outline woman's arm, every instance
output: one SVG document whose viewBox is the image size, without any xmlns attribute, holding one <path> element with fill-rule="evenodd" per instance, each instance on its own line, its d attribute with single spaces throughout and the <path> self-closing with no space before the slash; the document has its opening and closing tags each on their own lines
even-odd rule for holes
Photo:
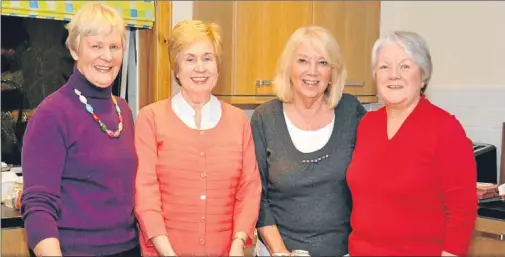
<svg viewBox="0 0 505 257">
<path fill-rule="evenodd" d="M 248 241 L 253 239 L 255 226 L 257 222 L 262 188 L 261 189 L 260 177 L 256 158 L 253 138 L 250 125 L 247 117 L 244 113 L 243 118 L 243 156 L 242 171 L 239 182 L 238 189 L 235 196 L 236 203 L 234 209 L 234 239 L 232 243 L 232 249 L 238 249 L 244 245 Z"/>
<path fill-rule="evenodd" d="M 276 253 L 290 253 L 286 248 L 275 222 L 275 219 L 270 209 L 268 199 L 268 172 L 266 140 L 264 132 L 264 127 L 261 115 L 256 110 L 251 117 L 251 125 L 255 148 L 257 162 L 260 173 L 262 188 L 259 216 L 257 224 L 258 232 L 271 254 Z"/>
<path fill-rule="evenodd" d="M 154 114 L 150 107 L 146 107 L 140 111 L 135 123 L 135 145 L 138 158 L 138 167 L 135 185 L 135 212 L 140 226 L 140 230 L 146 240 L 145 244 L 148 246 L 154 246 L 159 254 L 163 256 L 175 255 L 169 241 L 163 216 L 161 209 L 161 199 L 158 180 L 156 171 L 157 155 L 156 130 L 154 126 Z"/>
<path fill-rule="evenodd" d="M 469 248 L 476 219 L 478 202 L 476 192 L 476 166 L 472 143 L 467 137 L 463 128 L 456 118 L 452 117 L 442 128 L 443 132 L 439 140 L 437 151 L 437 160 L 436 164 L 441 175 L 441 179 L 443 192 L 443 198 L 445 202 L 446 217 L 445 238 L 443 245 L 443 254 L 452 254 L 460 256 L 465 256 Z"/>
<path fill-rule="evenodd" d="M 59 113 L 47 110 L 45 106 L 40 106 L 28 124 L 24 138 L 22 154 L 22 158 L 23 182 L 24 186 L 21 203 L 21 213 L 23 214 L 24 224 L 27 236 L 28 244 L 37 256 L 61 256 L 61 250 L 59 242 L 59 234 L 56 222 L 58 218 L 60 210 L 60 192 L 62 176 L 66 155 L 66 144 L 65 140 L 66 136 L 65 126 L 58 123 Z"/>
</svg>

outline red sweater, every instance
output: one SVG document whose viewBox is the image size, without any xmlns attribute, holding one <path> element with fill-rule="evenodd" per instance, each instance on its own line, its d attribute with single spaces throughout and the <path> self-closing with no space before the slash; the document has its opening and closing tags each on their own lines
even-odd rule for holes
<svg viewBox="0 0 505 257">
<path fill-rule="evenodd" d="M 388 256 L 401 255 L 440 256 L 443 251 L 458 255 L 466 255 L 468 250 L 477 213 L 476 178 L 476 166 L 471 142 L 466 136 L 463 128 L 456 118 L 433 104 L 423 97 L 392 139 L 387 138 L 387 116 L 385 108 L 370 112 L 364 116 L 358 128 L 356 145 L 352 160 L 348 169 L 347 177 L 353 200 L 353 209 L 351 217 L 352 232 L 349 239 L 349 252 L 351 256 L 376 255 Z"/>
</svg>

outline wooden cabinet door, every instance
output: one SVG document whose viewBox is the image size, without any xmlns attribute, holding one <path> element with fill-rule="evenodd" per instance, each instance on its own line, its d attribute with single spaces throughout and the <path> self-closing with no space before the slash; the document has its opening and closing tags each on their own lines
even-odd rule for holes
<svg viewBox="0 0 505 257">
<path fill-rule="evenodd" d="M 1 256 L 29 256 L 29 249 L 28 247 L 24 228 L 18 228 L 14 229 L 2 229 L 1 234 L 2 247 L 1 252 Z"/>
<path fill-rule="evenodd" d="M 274 91 L 271 83 L 274 78 L 278 59 L 288 39 L 295 30 L 303 26 L 311 24 L 311 11 L 312 3 L 309 1 L 237 1 L 236 20 L 237 25 L 236 30 L 236 39 L 235 60 L 236 62 L 235 95 L 248 95 L 250 96 L 273 95 Z"/>
<path fill-rule="evenodd" d="M 222 32 L 222 47 L 223 47 L 221 68 L 219 72 L 219 78 L 216 86 L 212 93 L 216 95 L 232 95 L 234 91 L 234 85 L 233 81 L 234 77 L 234 60 L 233 55 L 235 47 L 234 44 L 234 33 L 235 29 L 234 14 L 235 5 L 233 1 L 193 1 L 193 20 L 201 20 L 207 23 L 211 22 L 220 25 Z"/>
<path fill-rule="evenodd" d="M 371 95 L 376 96 L 376 91 L 371 69 L 371 53 L 374 42 L 378 39 L 380 32 L 380 1 L 313 1 L 313 20 L 314 24 L 327 28 L 335 36 L 341 47 L 348 72 L 348 77 L 345 91 L 352 94 L 366 96 Z"/>
<path fill-rule="evenodd" d="M 474 234 L 470 248 L 469 256 L 503 256 L 505 253 L 505 221 L 493 219 L 483 218 L 479 217 L 476 222 Z"/>
</svg>

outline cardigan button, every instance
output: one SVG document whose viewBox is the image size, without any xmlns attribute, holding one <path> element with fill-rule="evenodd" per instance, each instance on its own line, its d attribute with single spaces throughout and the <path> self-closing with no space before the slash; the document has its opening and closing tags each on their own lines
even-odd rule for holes
<svg viewBox="0 0 505 257">
<path fill-rule="evenodd" d="M 199 242 L 200 240 L 200 244 L 204 244 L 204 239 L 200 239 Z"/>
<path fill-rule="evenodd" d="M 202 174 L 201 172 L 201 177 L 204 178 L 206 177 L 206 173 L 204 171 Z"/>
<path fill-rule="evenodd" d="M 201 195 L 200 198 L 202 200 L 206 200 L 206 195 Z"/>
<path fill-rule="evenodd" d="M 200 152 L 200 155 L 203 156 L 206 154 L 204 152 Z"/>
</svg>

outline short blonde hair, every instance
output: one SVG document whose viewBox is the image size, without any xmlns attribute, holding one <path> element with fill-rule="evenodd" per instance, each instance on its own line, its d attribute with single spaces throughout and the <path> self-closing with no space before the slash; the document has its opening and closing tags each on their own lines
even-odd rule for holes
<svg viewBox="0 0 505 257">
<path fill-rule="evenodd" d="M 122 38 L 123 46 L 126 41 L 125 29 L 126 31 L 124 21 L 118 12 L 113 8 L 107 5 L 100 3 L 85 4 L 72 18 L 70 22 L 65 27 L 68 31 L 68 36 L 65 43 L 68 49 L 74 51 L 78 50 L 81 37 L 99 34 L 102 31 L 107 31 L 111 32 L 114 30 L 118 30 Z"/>
<path fill-rule="evenodd" d="M 338 42 L 328 30 L 319 26 L 306 26 L 298 29 L 293 33 L 287 42 L 285 47 L 278 61 L 276 75 L 274 81 L 274 85 L 278 98 L 284 102 L 291 102 L 293 97 L 292 86 L 290 75 L 292 66 L 298 46 L 303 43 L 309 43 L 318 51 L 320 51 L 323 57 L 329 64 L 331 68 L 331 74 L 330 83 L 324 94 L 324 99 L 329 106 L 334 107 L 337 105 L 341 98 L 347 77 L 347 72 Z"/>
<path fill-rule="evenodd" d="M 221 28 L 218 24 L 212 23 L 205 23 L 199 20 L 186 20 L 178 23 L 174 27 L 169 40 L 169 57 L 172 70 L 176 73 L 179 67 L 178 60 L 179 54 L 192 44 L 200 40 L 209 40 L 213 46 L 215 56 L 218 68 L 220 71 L 222 56 L 222 51 Z M 180 84 L 177 78 L 176 81 Z"/>
</svg>

